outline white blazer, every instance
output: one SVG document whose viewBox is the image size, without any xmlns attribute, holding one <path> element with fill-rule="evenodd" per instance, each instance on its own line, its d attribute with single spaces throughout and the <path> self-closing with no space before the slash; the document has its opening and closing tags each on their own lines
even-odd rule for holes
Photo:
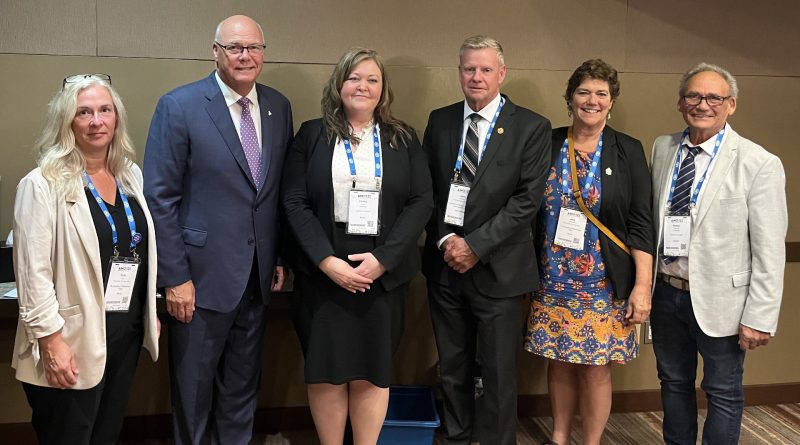
<svg viewBox="0 0 800 445">
<path fill-rule="evenodd" d="M 772 333 L 776 331 L 782 294 L 785 262 L 785 239 L 788 223 L 785 189 L 785 173 L 780 159 L 759 146 L 730 129 L 725 141 L 721 146 L 701 192 L 697 208 L 692 219 L 692 230 L 688 256 L 690 292 L 695 316 L 700 327 L 706 335 L 717 337 L 737 335 L 739 323 L 757 330 Z M 655 221 L 659 247 L 663 238 L 662 227 L 674 165 L 683 132 L 656 138 L 651 159 Z"/>
<path fill-rule="evenodd" d="M 79 371 L 74 389 L 87 389 L 96 386 L 103 376 L 106 361 L 104 292 L 98 239 L 85 194 L 80 193 L 76 200 L 61 200 L 37 167 L 23 178 L 18 185 L 14 208 L 14 259 L 20 311 L 12 361 L 18 380 L 40 386 L 49 386 L 39 355 L 38 339 L 61 330 L 63 339 L 72 348 Z M 142 192 L 142 176 L 140 168 L 134 164 L 131 170 L 135 198 L 144 212 L 148 226 L 148 270 L 147 297 L 144 309 L 144 347 L 148 349 L 153 360 L 157 360 L 158 352 L 155 289 L 157 262 L 154 226 Z"/>
</svg>

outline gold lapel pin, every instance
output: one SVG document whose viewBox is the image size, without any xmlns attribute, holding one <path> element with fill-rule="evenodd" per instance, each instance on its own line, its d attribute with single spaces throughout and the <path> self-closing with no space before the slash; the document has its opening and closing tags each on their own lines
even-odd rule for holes
<svg viewBox="0 0 800 445">
<path fill-rule="evenodd" d="M 611 168 L 607 168 L 605 171 L 606 175 L 612 175 L 612 170 Z"/>
<path fill-rule="evenodd" d="M 504 133 L 504 129 L 501 127 L 497 129 L 497 133 L 499 134 L 503 134 Z"/>
</svg>

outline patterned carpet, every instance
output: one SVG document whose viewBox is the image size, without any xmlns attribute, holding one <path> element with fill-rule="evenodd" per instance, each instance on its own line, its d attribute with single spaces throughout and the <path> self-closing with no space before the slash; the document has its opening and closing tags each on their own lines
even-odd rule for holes
<svg viewBox="0 0 800 445">
<path fill-rule="evenodd" d="M 763 445 L 800 444 L 800 404 L 746 407 L 739 444 L 746 445 Z M 663 443 L 661 432 L 662 412 L 649 412 L 645 413 L 626 413 L 612 414 L 608 424 L 602 441 L 602 445 L 646 445 Z M 552 418 L 520 418 L 517 443 L 521 445 L 538 445 L 548 438 L 552 430 Z M 573 431 L 572 445 L 582 444 L 582 439 L 579 431 Z M 701 432 L 706 410 L 701 410 L 698 416 L 698 424 Z"/>
</svg>

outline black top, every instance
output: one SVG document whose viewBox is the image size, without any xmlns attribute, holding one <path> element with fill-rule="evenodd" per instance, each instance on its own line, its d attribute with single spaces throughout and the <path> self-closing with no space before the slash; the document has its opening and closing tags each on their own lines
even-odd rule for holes
<svg viewBox="0 0 800 445">
<path fill-rule="evenodd" d="M 142 235 L 142 239 L 137 245 L 136 249 L 141 262 L 138 270 L 130 306 L 128 312 L 106 312 L 107 319 L 106 334 L 110 337 L 124 327 L 132 326 L 141 330 L 142 322 L 143 308 L 146 301 L 147 281 L 148 225 L 143 210 L 134 197 L 127 196 L 136 225 L 136 231 Z M 90 191 L 86 187 L 85 192 L 88 200 L 92 218 L 98 238 L 104 289 L 107 285 L 110 269 L 110 260 L 113 254 L 113 241 L 111 228 L 99 205 L 95 200 Z M 118 189 L 114 205 L 105 202 L 117 229 L 118 239 L 118 250 L 120 257 L 133 257 L 130 247 L 131 236 L 123 203 Z"/>
</svg>

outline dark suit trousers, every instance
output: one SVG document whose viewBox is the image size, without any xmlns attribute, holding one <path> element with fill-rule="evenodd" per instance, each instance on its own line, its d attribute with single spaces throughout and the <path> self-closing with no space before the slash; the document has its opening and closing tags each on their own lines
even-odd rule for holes
<svg viewBox="0 0 800 445">
<path fill-rule="evenodd" d="M 252 437 L 254 415 L 260 386 L 261 360 L 266 307 L 262 302 L 257 271 L 251 275 L 250 281 L 238 306 L 227 314 L 197 307 L 191 322 L 187 324 L 170 317 L 169 334 L 173 435 L 176 445 L 222 444 L 247 445 Z"/>
<path fill-rule="evenodd" d="M 126 413 L 132 382 L 138 361 L 143 336 L 141 324 L 134 325 L 126 324 L 107 337 L 107 349 L 106 368 L 102 379 L 98 385 L 90 389 L 76 390 L 44 387 L 23 383 L 23 388 L 32 410 L 32 426 L 36 432 L 38 443 L 44 445 L 112 445 L 117 443 Z"/>
<path fill-rule="evenodd" d="M 452 275 L 451 285 L 444 285 L 437 282 L 428 281 L 429 303 L 439 357 L 439 362 L 444 403 L 445 436 L 447 444 L 469 444 L 471 440 L 479 440 L 483 443 L 497 445 L 516 444 L 517 401 L 516 364 L 517 354 L 521 348 L 523 319 L 521 297 L 505 298 L 494 298 L 480 293 L 473 284 L 470 271 L 460 277 L 455 271 L 449 271 Z M 480 437 L 473 437 L 475 420 L 474 378 L 476 360 L 480 364 L 484 390 L 483 401 L 485 405 L 484 416 L 479 422 L 481 426 Z"/>
</svg>

